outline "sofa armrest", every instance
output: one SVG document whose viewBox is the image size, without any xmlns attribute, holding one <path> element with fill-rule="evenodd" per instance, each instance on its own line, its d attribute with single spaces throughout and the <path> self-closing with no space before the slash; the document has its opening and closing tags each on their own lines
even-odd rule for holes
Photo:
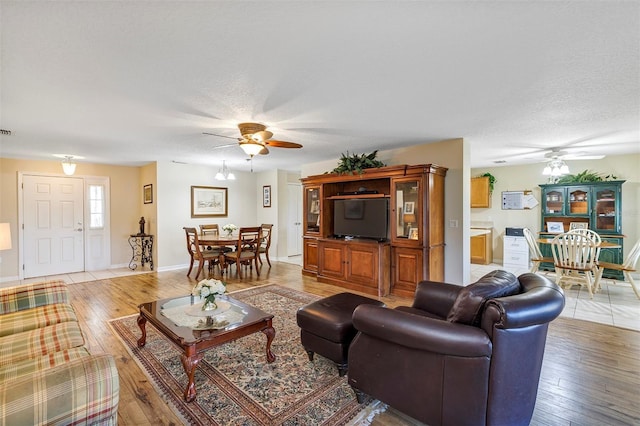
<svg viewBox="0 0 640 426">
<path fill-rule="evenodd" d="M 4 314 L 34 308 L 41 306 L 53 304 L 69 304 L 69 295 L 67 285 L 61 281 L 49 282 L 29 284 L 0 289 L 0 314 Z"/>
<path fill-rule="evenodd" d="M 5 383 L 0 384 L 0 399 L 2 406 L 0 423 L 20 425 L 33 424 L 96 424 L 113 425 L 117 424 L 117 410 L 119 399 L 119 379 L 113 356 L 106 354 L 88 356 Z"/>
<path fill-rule="evenodd" d="M 434 281 L 422 281 L 418 283 L 412 307 L 426 311 L 439 316 L 442 318 L 446 318 L 453 305 L 459 293 L 463 288 L 462 286 Z"/>
<path fill-rule="evenodd" d="M 378 339 L 411 348 L 445 355 L 467 357 L 489 357 L 492 352 L 492 344 L 488 336 L 482 329 L 475 327 L 422 316 L 383 307 L 371 305 L 360 305 L 355 310 L 353 316 L 353 325 L 360 332 Z"/>
</svg>

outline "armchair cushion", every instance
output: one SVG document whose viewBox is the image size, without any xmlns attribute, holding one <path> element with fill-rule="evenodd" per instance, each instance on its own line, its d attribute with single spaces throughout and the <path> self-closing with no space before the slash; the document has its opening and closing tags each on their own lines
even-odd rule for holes
<svg viewBox="0 0 640 426">
<path fill-rule="evenodd" d="M 485 303 L 489 299 L 503 297 L 516 294 L 520 291 L 520 284 L 516 276 L 509 272 L 501 270 L 497 270 L 487 274 L 474 283 L 462 288 L 459 292 L 453 306 L 447 316 L 447 321 L 452 322 L 476 326 L 480 325 L 480 322 Z"/>
</svg>

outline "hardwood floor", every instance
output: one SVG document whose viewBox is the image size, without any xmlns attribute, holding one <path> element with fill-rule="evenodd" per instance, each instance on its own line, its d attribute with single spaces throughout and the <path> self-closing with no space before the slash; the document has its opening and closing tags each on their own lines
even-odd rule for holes
<svg viewBox="0 0 640 426">
<path fill-rule="evenodd" d="M 640 407 L 637 402 L 640 385 L 640 332 L 583 321 L 561 318 L 551 323 L 536 409 L 532 423 L 536 425 L 623 425 L 640 424 Z M 188 294 L 197 281 L 187 277 L 186 270 L 143 274 L 73 284 L 69 286 L 74 305 L 93 352 L 107 352 L 114 355 L 120 375 L 119 425 L 172 425 L 181 424 L 107 325 L 109 319 L 137 313 L 138 304 L 152 300 Z M 230 292 L 258 285 L 277 284 L 322 296 L 326 296 L 341 292 L 342 288 L 316 282 L 313 278 L 302 276 L 299 266 L 273 261 L 272 269 L 263 264 L 260 277 L 249 271 L 243 280 L 236 279 L 235 274 L 224 278 Z M 372 424 L 378 426 L 401 425 L 415 425 L 419 423 L 391 409 L 384 413 L 377 415 Z M 412 303 L 409 299 L 394 297 L 381 298 L 390 307 Z"/>
</svg>

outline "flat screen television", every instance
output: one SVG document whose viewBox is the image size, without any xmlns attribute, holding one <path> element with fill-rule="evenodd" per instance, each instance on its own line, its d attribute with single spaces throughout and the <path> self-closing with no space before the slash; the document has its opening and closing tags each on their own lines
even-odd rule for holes
<svg viewBox="0 0 640 426">
<path fill-rule="evenodd" d="M 340 199 L 334 201 L 334 235 L 337 237 L 348 237 L 367 238 L 380 240 L 384 240 L 388 238 L 389 215 L 389 200 L 386 198 L 371 198 L 369 199 Z"/>
</svg>

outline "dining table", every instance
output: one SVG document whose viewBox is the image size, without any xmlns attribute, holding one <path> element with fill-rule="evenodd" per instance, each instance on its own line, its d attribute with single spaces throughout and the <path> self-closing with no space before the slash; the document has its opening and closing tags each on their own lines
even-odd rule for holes
<svg viewBox="0 0 640 426">
<path fill-rule="evenodd" d="M 598 246 L 602 249 L 609 249 L 620 248 L 623 247 L 619 244 L 606 241 L 602 241 Z M 543 244 L 551 244 L 554 239 L 552 238 L 540 238 L 536 240 L 538 241 L 536 242 Z"/>
<path fill-rule="evenodd" d="M 226 233 L 223 234 L 209 233 L 199 234 L 198 239 L 199 245 L 205 248 L 210 247 L 235 247 L 238 242 L 239 233 L 234 233 L 230 234 Z M 221 275 L 224 275 L 224 271 L 226 270 L 226 261 L 224 252 L 221 252 L 218 258 Z"/>
</svg>

